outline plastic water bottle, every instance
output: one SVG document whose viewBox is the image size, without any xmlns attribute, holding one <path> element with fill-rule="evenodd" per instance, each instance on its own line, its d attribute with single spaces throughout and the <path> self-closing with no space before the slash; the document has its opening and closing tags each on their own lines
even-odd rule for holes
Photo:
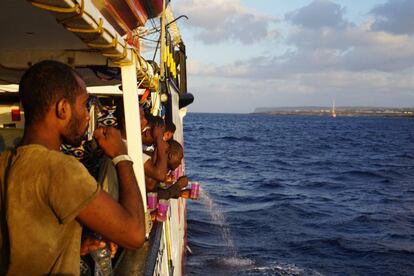
<svg viewBox="0 0 414 276">
<path fill-rule="evenodd" d="M 99 249 L 90 253 L 92 257 L 95 262 L 95 271 L 94 275 L 97 276 L 112 276 L 113 274 L 112 267 L 111 254 L 111 250 L 110 250 L 107 245 L 105 248 Z"/>
</svg>

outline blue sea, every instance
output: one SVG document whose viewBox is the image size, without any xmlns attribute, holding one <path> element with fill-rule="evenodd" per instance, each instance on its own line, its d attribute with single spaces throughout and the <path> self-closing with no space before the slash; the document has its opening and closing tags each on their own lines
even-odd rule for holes
<svg viewBox="0 0 414 276">
<path fill-rule="evenodd" d="M 197 201 L 188 201 L 188 243 L 192 253 L 187 253 L 185 270 L 187 275 L 414 275 L 414 118 L 352 117 L 278 116 L 243 114 L 210 114 L 190 113 L 185 118 L 185 148 L 186 170 L 191 179 L 201 183 L 204 195 Z"/>
</svg>

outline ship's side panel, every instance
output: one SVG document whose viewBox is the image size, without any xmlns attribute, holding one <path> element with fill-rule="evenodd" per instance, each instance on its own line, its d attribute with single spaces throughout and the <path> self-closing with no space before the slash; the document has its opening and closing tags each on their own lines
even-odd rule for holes
<svg viewBox="0 0 414 276">
<path fill-rule="evenodd" d="M 176 200 L 170 200 L 172 208 L 171 207 L 172 214 L 170 219 L 173 220 L 170 231 L 171 233 L 171 237 L 176 241 L 173 243 L 172 256 L 172 260 L 174 267 L 174 275 L 182 275 L 183 258 L 185 251 L 186 242 L 185 238 L 186 232 L 186 215 L 185 211 L 186 207 L 186 199 L 180 198 Z M 185 115 L 185 108 L 181 110 L 179 108 L 179 94 L 177 90 L 170 86 L 170 92 L 172 111 L 172 117 L 173 121 L 176 126 L 176 131 L 174 135 L 174 139 L 180 142 L 185 149 L 184 141 L 183 131 L 183 118 Z M 179 171 L 178 177 L 185 174 L 185 160 L 183 160 L 181 165 Z M 184 151 L 184 157 L 185 155 L 185 150 Z"/>
<path fill-rule="evenodd" d="M 174 268 L 173 275 L 182 275 L 182 265 L 183 257 L 185 246 L 185 205 L 186 204 L 185 199 L 179 198 L 181 199 L 170 199 L 171 212 L 170 221 L 170 226 L 169 230 L 171 239 L 175 241 L 171 243 L 171 258 L 172 264 Z"/>
<path fill-rule="evenodd" d="M 141 129 L 140 124 L 139 111 L 137 90 L 136 85 L 137 81 L 136 72 L 136 66 L 134 62 L 132 64 L 123 66 L 121 68 L 122 75 L 123 95 L 125 114 L 125 119 L 128 149 L 128 153 L 134 161 L 133 165 L 138 184 L 140 189 L 145 211 L 147 210 L 146 197 L 144 191 L 146 190 L 145 183 L 145 178 L 142 157 L 142 142 L 140 133 L 136 129 Z"/>
</svg>

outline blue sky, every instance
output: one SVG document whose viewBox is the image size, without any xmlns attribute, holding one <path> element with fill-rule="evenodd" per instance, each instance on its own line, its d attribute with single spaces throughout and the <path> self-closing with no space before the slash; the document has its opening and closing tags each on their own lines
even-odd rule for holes
<svg viewBox="0 0 414 276">
<path fill-rule="evenodd" d="M 186 14 L 190 20 L 180 20 L 179 25 L 187 47 L 189 77 L 188 82 L 190 92 L 195 95 L 195 102 L 189 108 L 190 112 L 213 112 L 250 113 L 257 107 L 317 105 L 329 106 L 335 98 L 337 106 L 378 106 L 409 107 L 414 106 L 414 0 L 384 0 L 380 1 L 334 0 L 177 0 L 172 2 L 175 15 Z"/>
</svg>

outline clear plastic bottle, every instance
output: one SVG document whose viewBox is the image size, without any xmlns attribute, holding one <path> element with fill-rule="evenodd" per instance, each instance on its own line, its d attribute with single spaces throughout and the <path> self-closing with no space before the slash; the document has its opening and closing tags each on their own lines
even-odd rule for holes
<svg viewBox="0 0 414 276">
<path fill-rule="evenodd" d="M 92 257 L 95 262 L 95 271 L 94 275 L 97 276 L 112 276 L 113 274 L 112 268 L 111 251 L 107 245 L 105 248 L 99 249 L 90 253 Z M 99 239 L 103 239 L 100 236 Z"/>
</svg>

